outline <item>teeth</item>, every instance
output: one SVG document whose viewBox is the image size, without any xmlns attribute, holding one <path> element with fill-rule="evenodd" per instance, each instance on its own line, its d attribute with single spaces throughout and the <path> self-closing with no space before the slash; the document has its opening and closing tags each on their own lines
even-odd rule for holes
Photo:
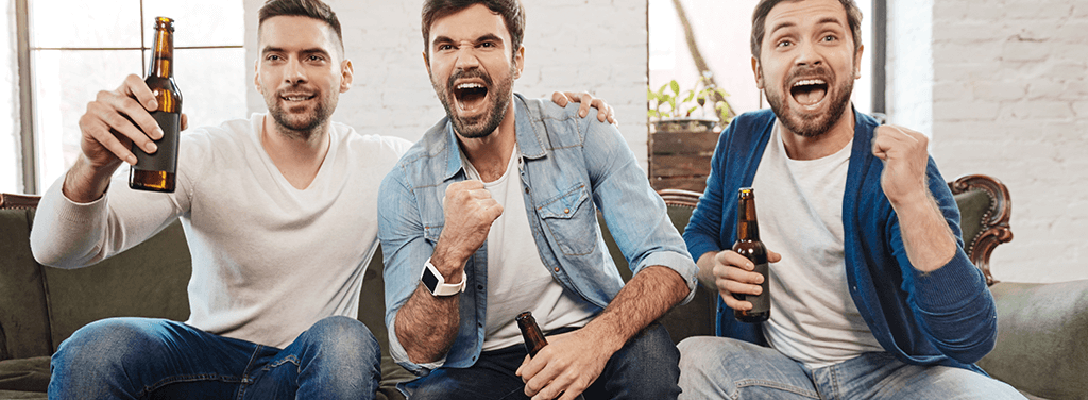
<svg viewBox="0 0 1088 400">
<path fill-rule="evenodd" d="M 476 83 L 463 83 L 456 86 L 457 89 L 478 88 L 483 88 L 483 85 Z"/>
<path fill-rule="evenodd" d="M 300 101 L 305 100 L 309 98 L 308 96 L 293 96 L 289 97 L 285 97 L 286 100 L 291 101 Z"/>
<path fill-rule="evenodd" d="M 807 80 L 803 80 L 798 82 L 793 85 L 794 87 L 798 86 L 807 85 L 811 85 L 824 84 L 826 83 L 822 80 L 818 79 L 811 79 Z"/>
</svg>

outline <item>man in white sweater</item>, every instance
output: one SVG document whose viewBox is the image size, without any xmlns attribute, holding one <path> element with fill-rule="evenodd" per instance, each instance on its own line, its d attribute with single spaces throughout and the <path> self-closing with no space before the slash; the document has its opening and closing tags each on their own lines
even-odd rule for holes
<svg viewBox="0 0 1088 400">
<path fill-rule="evenodd" d="M 317 0 L 272 0 L 259 10 L 259 50 L 255 83 L 270 112 L 187 132 L 181 139 L 174 194 L 130 190 L 122 163 L 136 164 L 130 143 L 154 153 L 153 140 L 163 135 L 147 110 L 155 110 L 155 96 L 139 77 L 131 74 L 117 90 L 100 92 L 81 119 L 82 155 L 64 177 L 53 184 L 41 200 L 31 237 L 34 256 L 42 264 L 65 268 L 85 267 L 139 244 L 180 217 L 194 263 L 188 289 L 191 314 L 187 322 L 140 318 L 114 318 L 90 323 L 61 344 L 53 359 L 49 397 L 90 399 L 162 397 L 179 398 L 373 398 L 380 376 L 378 343 L 367 327 L 356 319 L 364 271 L 377 246 L 376 202 L 378 184 L 411 143 L 404 139 L 357 134 L 352 128 L 329 120 L 340 95 L 352 87 L 353 67 L 344 57 L 339 21 L 328 6 Z M 582 97 L 584 113 L 593 99 Z"/>
</svg>

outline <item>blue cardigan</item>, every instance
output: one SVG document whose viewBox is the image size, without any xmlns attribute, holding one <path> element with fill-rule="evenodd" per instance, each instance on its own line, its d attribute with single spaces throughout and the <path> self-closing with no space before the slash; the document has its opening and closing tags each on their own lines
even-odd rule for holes
<svg viewBox="0 0 1088 400">
<path fill-rule="evenodd" d="M 872 333 L 884 349 L 905 363 L 920 365 L 943 365 L 983 371 L 974 364 L 993 348 L 997 332 L 996 307 L 981 272 L 969 260 L 963 248 L 957 207 L 949 188 L 930 157 L 926 171 L 929 188 L 956 237 L 957 255 L 946 265 L 925 275 L 912 266 L 905 252 L 897 217 L 881 187 L 882 161 L 871 153 L 871 141 L 878 122 L 867 115 L 855 112 L 855 132 L 850 156 L 842 216 L 845 234 L 845 258 L 850 294 Z M 739 187 L 750 186 L 770 137 L 776 117 L 770 110 L 739 115 L 719 137 L 707 186 L 683 235 L 689 251 L 696 260 L 707 252 L 731 248 L 735 240 L 736 192 Z M 719 297 L 717 315 L 717 335 L 732 337 L 767 346 L 760 324 L 736 322 L 730 309 Z"/>
</svg>

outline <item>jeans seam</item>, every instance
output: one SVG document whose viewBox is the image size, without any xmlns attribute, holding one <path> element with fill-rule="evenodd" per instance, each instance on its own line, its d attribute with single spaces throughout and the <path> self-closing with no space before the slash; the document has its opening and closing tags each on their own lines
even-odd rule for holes
<svg viewBox="0 0 1088 400">
<path fill-rule="evenodd" d="M 239 386 L 238 394 L 237 399 L 242 400 L 246 391 L 246 386 L 251 383 L 250 380 L 250 373 L 256 361 L 257 357 L 261 350 L 264 346 L 260 345 L 256 345 L 252 353 L 251 357 L 244 370 L 242 375 L 242 379 Z"/>
<path fill-rule="evenodd" d="M 222 376 L 216 373 L 200 373 L 196 374 L 192 374 L 180 375 L 161 380 L 151 385 L 144 386 L 141 391 L 136 397 L 143 398 L 149 395 L 153 391 L 170 384 L 185 382 L 191 382 L 215 380 L 224 382 L 235 383 L 241 382 L 238 378 L 228 377 Z"/>
<path fill-rule="evenodd" d="M 815 395 L 807 390 L 801 389 L 794 386 L 774 381 L 754 379 L 744 379 L 736 382 L 736 387 L 739 388 L 751 386 L 758 386 L 769 387 L 786 391 L 795 394 L 815 399 L 820 399 L 819 394 Z"/>
</svg>

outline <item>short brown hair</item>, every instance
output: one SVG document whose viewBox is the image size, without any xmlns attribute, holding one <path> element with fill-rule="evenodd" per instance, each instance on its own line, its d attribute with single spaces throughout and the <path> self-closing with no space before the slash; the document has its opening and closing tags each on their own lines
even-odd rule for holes
<svg viewBox="0 0 1088 400">
<path fill-rule="evenodd" d="M 342 54 L 344 49 L 340 22 L 335 14 L 328 5 L 319 0 L 268 0 L 260 9 L 258 13 L 259 22 L 258 31 L 265 20 L 278 16 L 301 16 L 316 19 L 325 22 L 333 31 L 336 35 L 337 43 Z"/>
<path fill-rule="evenodd" d="M 765 34 L 765 21 L 767 16 L 773 7 L 784 1 L 804 1 L 802 0 L 761 0 L 756 6 L 752 17 L 751 50 L 752 55 L 756 60 L 760 60 L 761 54 L 761 47 Z M 861 12 L 853 0 L 839 0 L 847 14 L 847 20 L 853 39 L 855 53 L 862 45 L 862 33 L 861 22 L 863 17 Z"/>
<path fill-rule="evenodd" d="M 431 26 L 437 19 L 457 13 L 475 4 L 483 4 L 492 12 L 501 15 L 507 27 L 512 43 L 512 57 L 521 46 L 524 37 L 525 21 L 524 7 L 521 0 L 427 0 L 423 6 L 422 17 L 422 30 L 425 51 L 429 56 L 429 34 Z"/>
</svg>

